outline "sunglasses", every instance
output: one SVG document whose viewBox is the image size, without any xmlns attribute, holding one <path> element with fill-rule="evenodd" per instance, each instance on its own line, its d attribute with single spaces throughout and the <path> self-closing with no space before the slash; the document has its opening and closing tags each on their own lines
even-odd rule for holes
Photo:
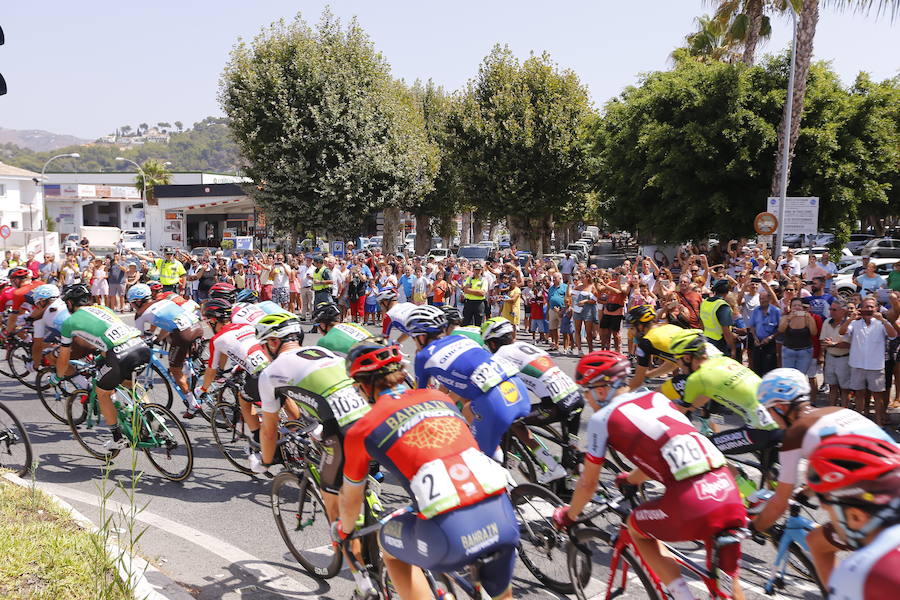
<svg viewBox="0 0 900 600">
<path fill-rule="evenodd" d="M 785 288 L 785 291 L 795 291 L 795 288 Z"/>
</svg>

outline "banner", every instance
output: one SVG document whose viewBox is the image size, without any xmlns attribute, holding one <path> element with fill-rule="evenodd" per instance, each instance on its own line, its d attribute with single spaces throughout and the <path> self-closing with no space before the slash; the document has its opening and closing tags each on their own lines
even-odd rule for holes
<svg viewBox="0 0 900 600">
<path fill-rule="evenodd" d="M 235 245 L 235 250 L 253 250 L 253 236 L 236 236 L 233 238 Z"/>
</svg>

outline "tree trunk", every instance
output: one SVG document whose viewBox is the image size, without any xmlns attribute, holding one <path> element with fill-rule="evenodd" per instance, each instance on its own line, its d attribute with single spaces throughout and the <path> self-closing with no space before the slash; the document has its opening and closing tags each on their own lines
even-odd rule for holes
<svg viewBox="0 0 900 600">
<path fill-rule="evenodd" d="M 297 229 L 293 229 L 289 235 L 289 247 L 287 252 L 294 254 L 297 252 L 297 246 L 299 242 L 299 237 L 300 233 Z"/>
<path fill-rule="evenodd" d="M 430 229 L 431 219 L 429 216 L 421 214 L 415 214 L 416 223 L 415 256 L 426 256 L 431 248 L 431 227 Z"/>
<path fill-rule="evenodd" d="M 472 211 L 466 211 L 461 214 L 461 216 L 460 246 L 471 244 L 472 224 Z"/>
<path fill-rule="evenodd" d="M 384 210 L 383 241 L 382 245 L 383 255 L 394 254 L 397 252 L 397 240 L 400 234 L 400 210 L 396 207 L 386 207 Z"/>
<path fill-rule="evenodd" d="M 567 245 L 566 236 L 566 229 L 565 224 L 556 222 L 558 223 L 554 223 L 553 230 L 555 237 L 555 250 L 558 252 Z"/>
<path fill-rule="evenodd" d="M 473 230 L 471 243 L 476 244 L 482 241 L 485 222 L 484 218 L 476 211 L 472 211 L 472 220 Z"/>
<path fill-rule="evenodd" d="M 753 66 L 756 48 L 759 40 L 761 28 L 763 20 L 763 0 L 748 0 L 747 5 L 748 30 L 743 50 L 742 63 Z"/>
<path fill-rule="evenodd" d="M 807 78 L 812 58 L 814 38 L 818 19 L 818 0 L 804 0 L 803 8 L 799 16 L 797 37 L 796 58 L 796 66 L 794 84 L 794 95 L 792 107 L 792 120 L 789 139 L 789 148 L 787 171 L 789 180 L 792 160 L 801 122 L 807 84 Z M 778 151 L 776 158 L 776 165 L 771 188 L 771 196 L 777 196 L 780 192 L 780 180 L 782 175 L 781 158 L 785 142 L 783 134 L 786 115 L 786 110 L 783 114 L 779 131 L 779 138 Z"/>
<path fill-rule="evenodd" d="M 510 233 L 510 245 L 515 247 L 519 250 L 527 251 L 537 254 L 540 250 L 540 232 L 536 223 L 527 217 L 516 215 L 509 215 L 507 218 L 507 223 Z"/>
</svg>

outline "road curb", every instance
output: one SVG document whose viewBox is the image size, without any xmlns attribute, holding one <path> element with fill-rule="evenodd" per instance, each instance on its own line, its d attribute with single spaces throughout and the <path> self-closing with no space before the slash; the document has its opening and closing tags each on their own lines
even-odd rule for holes
<svg viewBox="0 0 900 600">
<path fill-rule="evenodd" d="M 134 593 L 136 600 L 194 600 L 193 596 L 177 583 L 154 566 L 138 556 L 129 555 L 116 544 L 108 539 L 107 544 L 107 551 L 117 564 L 121 576 L 125 579 L 130 576 L 137 577 Z M 84 528 L 95 533 L 100 532 L 95 524 L 71 505 L 37 483 L 25 480 L 12 473 L 4 473 L 3 478 L 16 485 L 28 488 L 36 488 L 48 496 L 52 502 L 65 511 Z M 117 557 L 122 557 L 121 562 Z"/>
</svg>

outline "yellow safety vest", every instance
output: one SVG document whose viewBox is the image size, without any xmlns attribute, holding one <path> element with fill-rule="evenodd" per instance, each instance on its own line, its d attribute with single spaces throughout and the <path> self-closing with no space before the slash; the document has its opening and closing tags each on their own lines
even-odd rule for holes
<svg viewBox="0 0 900 600">
<path fill-rule="evenodd" d="M 312 286 L 314 291 L 319 291 L 326 290 L 331 288 L 331 283 L 322 283 L 324 280 L 323 274 L 327 267 L 324 266 L 319 269 L 314 270 L 312 278 L 313 278 L 313 284 Z"/>
<path fill-rule="evenodd" d="M 180 278 L 178 273 L 181 263 L 174 261 L 162 261 L 159 270 L 160 273 L 159 280 L 162 285 L 174 285 L 178 283 Z"/>
<path fill-rule="evenodd" d="M 722 298 L 716 298 L 712 300 L 708 299 L 702 301 L 699 312 L 700 319 L 703 325 L 704 334 L 708 339 L 719 340 L 723 338 L 723 327 L 719 322 L 716 313 L 719 308 L 724 305 L 729 305 Z"/>
<path fill-rule="evenodd" d="M 476 279 L 468 276 L 464 283 L 464 288 L 479 288 L 483 287 L 483 278 Z M 466 293 L 468 294 L 464 294 L 464 298 L 467 300 L 483 300 L 485 297 L 470 294 Z"/>
</svg>

